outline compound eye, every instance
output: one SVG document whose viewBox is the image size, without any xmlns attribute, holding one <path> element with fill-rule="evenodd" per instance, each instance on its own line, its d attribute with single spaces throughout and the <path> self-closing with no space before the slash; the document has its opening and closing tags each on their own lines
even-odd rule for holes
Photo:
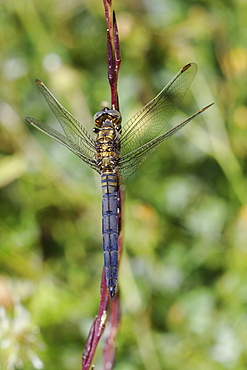
<svg viewBox="0 0 247 370">
<path fill-rule="evenodd" d="M 120 124 L 122 119 L 121 116 L 121 114 L 116 110 L 109 109 L 107 112 L 109 116 L 110 116 L 112 121 L 115 123 Z"/>
<path fill-rule="evenodd" d="M 102 124 L 104 120 L 104 118 L 106 114 L 104 111 L 99 111 L 101 112 L 97 112 L 94 116 L 94 122 L 97 127 L 102 127 Z"/>
</svg>

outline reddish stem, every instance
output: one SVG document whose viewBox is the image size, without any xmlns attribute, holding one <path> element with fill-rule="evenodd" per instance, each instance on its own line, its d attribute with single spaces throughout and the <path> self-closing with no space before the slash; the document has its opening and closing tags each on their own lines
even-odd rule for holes
<svg viewBox="0 0 247 370">
<path fill-rule="evenodd" d="M 105 15 L 107 24 L 107 49 L 108 71 L 108 78 L 110 86 L 111 94 L 111 103 L 112 109 L 116 109 L 119 110 L 119 105 L 117 89 L 118 76 L 121 63 L 120 48 L 117 24 L 116 20 L 115 13 L 112 9 L 112 5 L 110 0 L 104 0 L 105 11 Z"/>
<path fill-rule="evenodd" d="M 89 370 L 100 339 L 105 328 L 106 322 L 108 330 L 104 350 L 104 370 L 112 370 L 115 358 L 116 348 L 115 343 L 120 321 L 120 301 L 118 291 L 113 301 L 110 300 L 106 282 L 105 271 L 103 267 L 100 295 L 100 302 L 97 316 L 95 318 L 91 327 L 86 343 L 82 359 L 82 370 Z M 107 50 L 108 72 L 108 78 L 110 86 L 111 96 L 111 108 L 119 110 L 117 87 L 118 76 L 121 62 L 117 23 L 116 22 L 115 14 L 112 10 L 112 5 L 111 0 L 104 0 L 105 14 L 107 25 Z M 119 262 L 121 257 L 122 247 L 122 235 L 121 231 L 122 221 L 122 204 L 123 192 L 120 188 L 118 192 L 119 204 L 119 209 L 118 228 L 119 230 L 118 239 Z M 109 318 L 107 323 L 107 313 L 109 309 Z"/>
<path fill-rule="evenodd" d="M 94 320 L 89 333 L 86 343 L 85 349 L 83 353 L 82 362 L 82 370 L 88 370 L 90 367 L 99 341 L 104 331 L 107 318 L 107 313 L 110 299 L 106 283 L 105 270 L 103 269 L 102 275 L 101 286 L 100 299 L 100 303 L 98 313 Z"/>
</svg>

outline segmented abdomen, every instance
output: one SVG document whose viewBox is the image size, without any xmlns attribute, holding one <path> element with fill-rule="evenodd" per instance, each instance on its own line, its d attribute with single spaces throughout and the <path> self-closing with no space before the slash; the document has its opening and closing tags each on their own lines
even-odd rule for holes
<svg viewBox="0 0 247 370">
<path fill-rule="evenodd" d="M 103 242 L 104 260 L 104 264 L 106 275 L 108 290 L 112 299 L 114 297 L 117 283 L 118 273 L 118 206 L 117 175 L 114 173 L 101 174 L 102 192 L 102 226 Z"/>
</svg>

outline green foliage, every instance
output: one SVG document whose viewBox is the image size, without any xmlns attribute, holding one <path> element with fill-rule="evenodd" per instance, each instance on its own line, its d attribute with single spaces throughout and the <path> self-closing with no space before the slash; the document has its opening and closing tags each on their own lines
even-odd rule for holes
<svg viewBox="0 0 247 370">
<path fill-rule="evenodd" d="M 247 317 L 246 312 L 247 248 L 246 159 L 247 155 L 246 30 L 247 6 L 244 1 L 170 1 L 158 0 L 127 2 L 115 0 L 122 54 L 119 88 L 120 102 L 124 122 L 155 95 L 183 65 L 194 60 L 200 69 L 181 109 L 172 120 L 172 125 L 215 100 L 215 105 L 161 147 L 126 184 L 124 224 L 124 251 L 119 279 L 122 301 L 122 324 L 118 339 L 116 369 L 219 370 L 225 369 L 246 370 Z M 39 1 L 1 1 L 0 10 L 1 73 L 0 80 L 0 364 L 0 369 L 38 369 L 61 370 L 79 369 L 84 344 L 99 301 L 99 288 L 103 258 L 101 250 L 101 201 L 100 178 L 65 148 L 26 124 L 23 117 L 30 115 L 55 125 L 55 120 L 37 88 L 34 79 L 39 78 L 72 113 L 92 130 L 92 115 L 99 109 L 100 101 L 110 99 L 106 63 L 106 26 L 101 1 Z M 100 349 L 95 360 L 96 368 L 101 368 Z"/>
</svg>

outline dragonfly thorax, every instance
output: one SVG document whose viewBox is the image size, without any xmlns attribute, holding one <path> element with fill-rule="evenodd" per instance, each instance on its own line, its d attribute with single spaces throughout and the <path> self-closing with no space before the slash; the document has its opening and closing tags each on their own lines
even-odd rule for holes
<svg viewBox="0 0 247 370">
<path fill-rule="evenodd" d="M 117 110 L 111 109 L 110 109 L 106 107 L 101 111 L 97 112 L 94 116 L 94 120 L 95 124 L 98 128 L 101 128 L 103 125 L 105 121 L 110 121 L 115 124 L 115 128 L 117 128 L 120 126 L 121 122 L 121 115 Z"/>
</svg>

